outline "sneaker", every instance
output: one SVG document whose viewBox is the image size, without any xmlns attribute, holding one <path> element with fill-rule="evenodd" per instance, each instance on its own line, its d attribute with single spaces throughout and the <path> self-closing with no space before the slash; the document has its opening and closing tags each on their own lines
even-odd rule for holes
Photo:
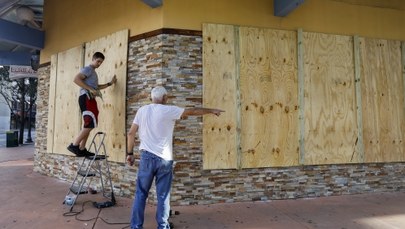
<svg viewBox="0 0 405 229">
<path fill-rule="evenodd" d="M 79 146 L 75 146 L 71 143 L 67 148 L 68 150 L 74 154 L 79 157 L 83 157 L 84 156 L 79 148 Z"/>
<path fill-rule="evenodd" d="M 85 148 L 82 150 L 79 149 L 81 155 L 86 156 L 84 157 L 94 156 L 95 154 L 90 152 Z"/>
</svg>

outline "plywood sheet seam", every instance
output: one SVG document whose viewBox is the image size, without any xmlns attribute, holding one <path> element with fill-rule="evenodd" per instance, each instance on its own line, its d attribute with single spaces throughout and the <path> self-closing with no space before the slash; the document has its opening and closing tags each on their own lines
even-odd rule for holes
<svg viewBox="0 0 405 229">
<path fill-rule="evenodd" d="M 299 104 L 299 140 L 299 162 L 300 164 L 304 164 L 305 160 L 305 120 L 304 118 L 305 108 L 304 91 L 305 93 L 304 86 L 304 59 L 303 36 L 303 30 L 301 27 L 297 32 L 297 54 L 298 70 L 297 68 L 298 74 L 297 72 L 298 78 L 298 94 Z"/>
<path fill-rule="evenodd" d="M 360 41 L 359 36 L 354 36 L 353 39 L 354 57 L 355 83 L 355 87 L 356 91 L 355 92 L 356 98 L 357 120 L 358 130 L 358 134 L 356 142 L 357 146 L 354 150 L 351 160 L 352 162 L 355 152 L 356 154 L 355 150 L 357 149 L 361 162 L 364 162 L 364 152 L 363 133 L 363 129 L 362 108 L 361 83 L 361 74 L 360 59 L 361 61 L 360 54 L 361 56 L 360 47 Z"/>
</svg>

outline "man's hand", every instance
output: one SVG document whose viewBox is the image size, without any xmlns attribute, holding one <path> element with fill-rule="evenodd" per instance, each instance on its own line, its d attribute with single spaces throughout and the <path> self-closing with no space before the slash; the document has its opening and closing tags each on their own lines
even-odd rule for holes
<svg viewBox="0 0 405 229">
<path fill-rule="evenodd" d="M 90 90 L 87 90 L 89 94 L 89 95 L 91 98 L 95 98 L 98 94 L 97 90 L 93 89 L 88 89 Z"/>
<path fill-rule="evenodd" d="M 214 114 L 217 116 L 219 116 L 222 112 L 226 112 L 224 110 L 208 108 L 200 108 L 196 107 L 194 108 L 186 108 L 183 113 L 181 117 L 182 118 L 184 118 L 188 116 L 196 116 L 210 114 Z"/>
<path fill-rule="evenodd" d="M 111 85 L 116 83 L 117 82 L 117 78 L 115 74 L 110 82 L 111 84 Z"/>
<path fill-rule="evenodd" d="M 134 164 L 134 156 L 132 155 L 128 155 L 126 161 L 127 159 L 127 163 L 130 167 L 131 166 Z"/>
<path fill-rule="evenodd" d="M 226 111 L 218 109 L 212 109 L 212 113 L 216 115 L 216 116 L 220 116 L 221 113 Z"/>
</svg>

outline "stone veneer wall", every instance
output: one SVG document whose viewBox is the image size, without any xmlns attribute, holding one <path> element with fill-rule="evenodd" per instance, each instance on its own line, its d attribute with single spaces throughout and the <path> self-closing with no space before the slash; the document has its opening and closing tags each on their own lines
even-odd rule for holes
<svg viewBox="0 0 405 229">
<path fill-rule="evenodd" d="M 202 170 L 202 117 L 190 117 L 177 123 L 174 136 L 174 150 L 177 163 L 175 167 L 175 174 L 172 193 L 172 205 L 210 204 L 227 202 L 260 201 L 274 199 L 283 199 L 365 193 L 370 192 L 405 191 L 404 163 L 341 164 L 337 165 L 304 166 L 273 168 L 265 168 L 234 170 Z M 176 105 L 187 107 L 202 106 L 202 40 L 201 35 L 179 35 L 171 33 L 163 33 L 130 41 L 129 45 L 127 105 L 127 130 L 129 129 L 136 111 L 140 106 L 149 103 L 148 95 L 152 87 L 157 84 L 163 84 L 171 94 L 170 102 Z M 42 67 L 39 71 L 39 80 L 37 106 L 36 148 L 34 170 L 47 175 L 70 181 L 73 179 L 80 159 L 67 156 L 46 153 L 46 142 L 50 65 Z M 129 168 L 120 163 L 110 163 L 113 180 L 114 188 L 117 195 L 133 197 L 137 167 Z M 150 195 L 150 201 L 155 202 L 155 195 Z"/>
</svg>

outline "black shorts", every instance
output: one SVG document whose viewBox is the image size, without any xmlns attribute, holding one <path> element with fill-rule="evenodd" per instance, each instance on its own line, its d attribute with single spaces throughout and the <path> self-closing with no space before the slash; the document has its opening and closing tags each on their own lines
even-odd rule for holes
<svg viewBox="0 0 405 229">
<path fill-rule="evenodd" d="M 93 128 L 97 127 L 99 110 L 98 112 L 97 102 L 95 98 L 89 100 L 88 95 L 84 94 L 79 97 L 79 104 L 81 111 L 83 119 L 83 128 Z"/>
</svg>

